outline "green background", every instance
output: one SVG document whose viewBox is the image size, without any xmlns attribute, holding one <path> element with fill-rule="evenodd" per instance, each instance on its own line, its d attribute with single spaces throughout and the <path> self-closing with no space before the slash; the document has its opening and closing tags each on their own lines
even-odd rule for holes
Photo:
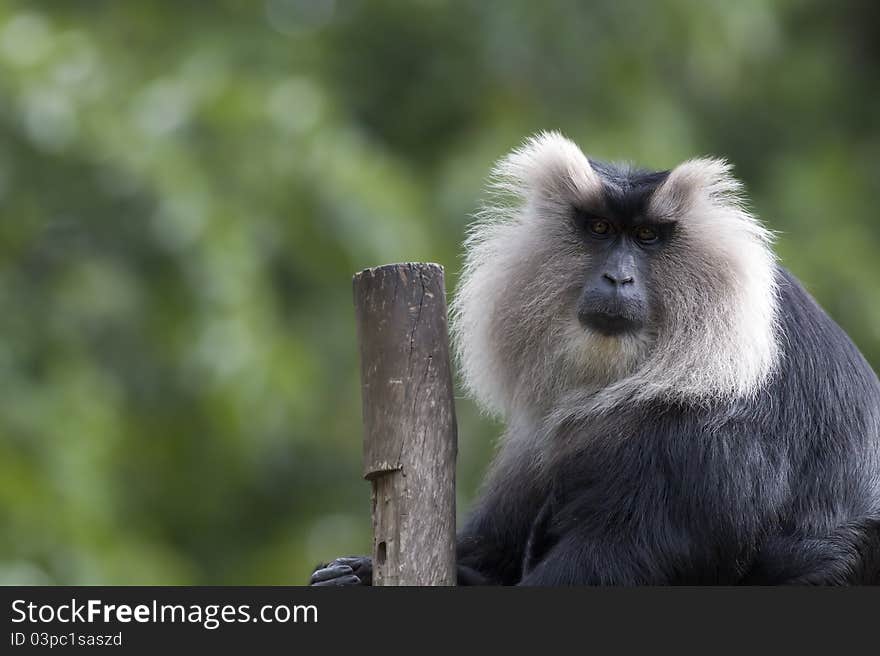
<svg viewBox="0 0 880 656">
<path fill-rule="evenodd" d="M 446 265 L 449 290 L 457 283 L 463 233 L 492 161 L 540 129 L 561 129 L 593 156 L 667 168 L 693 155 L 727 156 L 748 186 L 756 210 L 779 235 L 778 253 L 874 363 L 880 363 L 880 236 L 876 198 L 880 176 L 880 15 L 875 2 L 671 0 L 666 2 L 241 0 L 217 2 L 74 1 L 0 2 L 0 582 L 79 584 L 301 584 L 317 560 L 369 549 L 369 487 L 360 477 L 360 395 L 349 276 L 367 266 L 402 260 L 432 260 Z M 460 399 L 459 507 L 467 509 L 500 429 Z"/>
</svg>

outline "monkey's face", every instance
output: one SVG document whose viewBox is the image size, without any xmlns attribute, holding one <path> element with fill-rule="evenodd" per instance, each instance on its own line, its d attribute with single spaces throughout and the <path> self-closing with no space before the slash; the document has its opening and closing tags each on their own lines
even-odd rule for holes
<svg viewBox="0 0 880 656">
<path fill-rule="evenodd" d="M 613 187 L 607 193 L 600 193 L 585 207 L 572 207 L 572 229 L 584 252 L 586 272 L 576 308 L 577 317 L 584 328 L 608 337 L 640 333 L 650 328 L 652 316 L 658 305 L 651 292 L 652 265 L 668 246 L 675 233 L 675 221 L 659 221 L 647 214 L 643 199 L 647 197 L 655 184 L 656 175 L 651 177 L 651 183 L 616 194 Z M 620 203 L 620 195 L 629 200 L 629 204 Z"/>
<path fill-rule="evenodd" d="M 587 161 L 591 173 L 590 185 L 556 187 L 551 194 L 536 197 L 520 229 L 532 232 L 534 244 L 525 252 L 521 251 L 510 271 L 519 279 L 535 278 L 516 292 L 508 292 L 507 302 L 521 310 L 516 324 L 521 334 L 549 338 L 526 345 L 514 331 L 501 330 L 505 342 L 520 353 L 541 346 L 540 362 L 532 365 L 531 372 L 540 372 L 546 363 L 553 362 L 551 377 L 558 389 L 576 386 L 593 389 L 604 387 L 634 372 L 646 359 L 662 333 L 666 305 L 676 286 L 663 286 L 662 278 L 676 262 L 681 262 L 678 219 L 655 212 L 650 200 L 668 176 L 668 172 L 643 172 Z M 501 306 L 495 312 L 508 314 Z M 505 326 L 513 320 L 507 316 Z"/>
<path fill-rule="evenodd" d="M 739 185 L 721 160 L 691 160 L 670 171 L 651 173 L 589 161 L 574 144 L 558 135 L 547 133 L 500 161 L 493 189 L 507 197 L 487 207 L 477 221 L 466 244 L 467 260 L 453 306 L 455 344 L 467 385 L 487 407 L 503 414 L 522 412 L 542 414 L 558 407 L 562 398 L 573 404 L 596 406 L 594 399 L 645 398 L 660 394 L 678 397 L 707 397 L 751 393 L 772 369 L 776 358 L 774 258 L 768 247 L 769 235 L 742 207 L 737 196 Z"/>
</svg>

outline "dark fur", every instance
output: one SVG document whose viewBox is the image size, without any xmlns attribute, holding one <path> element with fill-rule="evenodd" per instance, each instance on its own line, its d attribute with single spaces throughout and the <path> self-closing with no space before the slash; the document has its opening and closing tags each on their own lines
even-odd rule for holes
<svg viewBox="0 0 880 656">
<path fill-rule="evenodd" d="M 590 165 L 603 181 L 603 210 L 624 222 L 631 223 L 643 216 L 652 193 L 665 181 L 670 172 L 666 171 L 655 172 L 639 169 L 631 169 L 625 166 L 590 159 Z"/>
</svg>

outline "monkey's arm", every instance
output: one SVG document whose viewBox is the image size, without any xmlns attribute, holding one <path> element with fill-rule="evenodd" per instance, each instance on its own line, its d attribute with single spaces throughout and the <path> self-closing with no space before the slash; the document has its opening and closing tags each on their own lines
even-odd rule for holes
<svg viewBox="0 0 880 656">
<path fill-rule="evenodd" d="M 533 530 L 533 523 L 548 495 L 548 490 L 540 487 L 528 472 L 508 464 L 502 467 L 495 467 L 490 473 L 480 495 L 457 538 L 457 585 L 514 585 L 520 580 L 527 543 Z M 320 565 L 314 572 L 309 582 L 313 585 L 372 585 L 372 562 L 369 556 L 339 558 L 326 565 Z M 529 458 L 523 457 L 514 462 L 520 468 L 529 467 Z"/>
<path fill-rule="evenodd" d="M 761 548 L 742 583 L 749 585 L 805 584 L 810 585 L 873 584 L 880 583 L 880 518 L 866 518 L 850 522 L 823 536 L 799 535 L 778 536 L 768 539 Z"/>
<path fill-rule="evenodd" d="M 483 585 L 514 584 L 520 576 L 523 548 L 503 540 L 503 527 L 497 525 L 497 518 L 474 516 L 457 540 L 457 585 Z M 368 556 L 340 557 L 327 564 L 318 565 L 310 579 L 310 585 L 331 586 L 372 585 L 372 561 Z"/>
<path fill-rule="evenodd" d="M 318 586 L 372 586 L 372 559 L 367 556 L 352 556 L 339 558 L 327 564 L 318 565 L 311 576 L 309 585 Z M 458 565 L 457 585 L 484 585 L 489 583 L 480 573 L 467 566 Z"/>
<path fill-rule="evenodd" d="M 592 538 L 582 533 L 573 532 L 563 537 L 526 571 L 518 585 L 547 587 L 588 585 L 595 586 L 611 585 L 616 586 L 667 585 L 672 582 L 665 572 L 664 564 L 654 554 L 641 548 L 634 543 L 624 541 L 612 544 L 598 536 Z"/>
<path fill-rule="evenodd" d="M 459 585 L 516 585 L 522 577 L 524 564 L 536 531 L 535 525 L 543 526 L 542 508 L 549 504 L 541 495 L 540 491 L 529 485 L 522 485 L 518 488 L 509 486 L 502 491 L 492 492 L 491 488 L 485 492 L 468 519 L 458 537 L 457 552 Z"/>
<path fill-rule="evenodd" d="M 457 540 L 457 585 L 514 585 L 521 579 L 524 555 L 537 508 L 537 497 L 531 488 L 522 485 L 518 490 L 495 494 L 488 492 L 484 494 L 467 521 Z M 310 585 L 328 586 L 372 585 L 372 560 L 366 556 L 339 558 L 325 565 L 319 565 L 311 575 Z"/>
</svg>

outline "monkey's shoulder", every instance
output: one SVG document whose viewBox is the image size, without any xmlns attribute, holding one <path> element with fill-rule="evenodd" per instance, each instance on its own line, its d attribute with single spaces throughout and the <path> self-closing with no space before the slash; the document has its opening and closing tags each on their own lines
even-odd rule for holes
<svg viewBox="0 0 880 656">
<path fill-rule="evenodd" d="M 786 420 L 792 415 L 801 416 L 799 424 L 828 425 L 835 428 L 850 421 L 877 421 L 880 414 L 880 383 L 873 369 L 847 334 L 820 306 L 799 281 L 789 272 L 780 266 L 776 275 L 779 299 L 778 336 L 780 347 L 779 367 L 766 388 L 766 394 L 780 406 Z M 757 400 L 756 403 L 765 405 L 766 401 Z"/>
</svg>

